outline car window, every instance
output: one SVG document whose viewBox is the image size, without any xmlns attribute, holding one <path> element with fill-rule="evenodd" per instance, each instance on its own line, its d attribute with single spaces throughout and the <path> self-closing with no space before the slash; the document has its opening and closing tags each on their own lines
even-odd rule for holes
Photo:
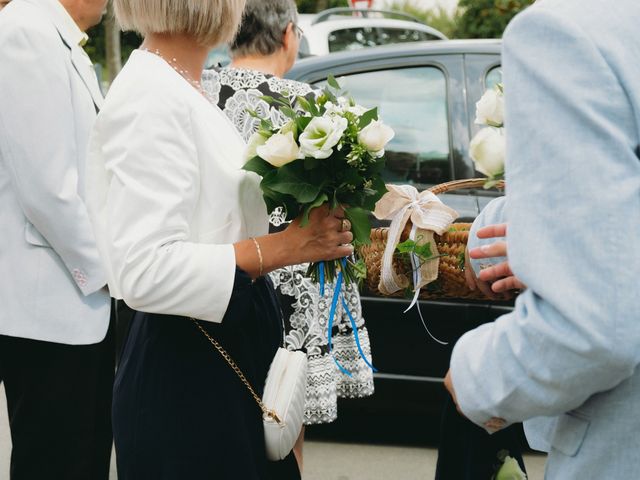
<svg viewBox="0 0 640 480">
<path fill-rule="evenodd" d="M 502 83 L 502 71 L 501 66 L 497 66 L 490 69 L 487 73 L 485 77 L 485 89 L 493 89 L 497 83 Z"/>
<path fill-rule="evenodd" d="M 452 171 L 450 158 L 446 79 L 443 71 L 436 67 L 426 66 L 422 67 L 385 70 L 355 74 L 341 77 L 340 81 L 358 103 L 366 107 L 379 107 L 380 117 L 395 130 L 395 136 L 386 149 L 387 164 L 384 174 L 385 181 L 404 183 L 435 184 L 452 180 Z"/>
<path fill-rule="evenodd" d="M 335 30 L 330 33 L 328 39 L 329 52 L 350 51 L 374 46 L 439 39 L 438 37 L 422 31 L 405 28 L 371 27 L 358 27 Z"/>
<path fill-rule="evenodd" d="M 378 38 L 378 45 L 394 44 L 399 43 L 414 42 L 430 40 L 440 40 L 440 38 L 425 32 L 411 29 L 393 28 L 378 28 L 379 35 Z"/>
</svg>

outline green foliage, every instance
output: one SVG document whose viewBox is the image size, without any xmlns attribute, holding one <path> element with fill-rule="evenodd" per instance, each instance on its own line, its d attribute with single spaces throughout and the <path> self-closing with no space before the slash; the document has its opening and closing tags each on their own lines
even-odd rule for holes
<svg viewBox="0 0 640 480">
<path fill-rule="evenodd" d="M 391 9 L 408 13 L 443 33 L 450 38 L 501 38 L 508 23 L 515 15 L 533 3 L 534 0 L 460 0 L 457 11 L 451 13 L 443 7 L 426 9 L 416 4 L 414 0 L 396 0 L 389 5 Z"/>
<path fill-rule="evenodd" d="M 431 9 L 427 9 L 416 4 L 414 0 L 397 0 L 389 5 L 389 9 L 406 13 L 411 15 L 441 32 L 449 38 L 454 38 L 460 14 L 458 11 L 451 13 L 446 9 L 441 6 Z"/>
<path fill-rule="evenodd" d="M 348 7 L 349 5 L 348 0 L 295 0 L 298 7 L 298 11 L 301 13 L 315 13 L 319 12 L 328 8 L 343 7 Z"/>
<path fill-rule="evenodd" d="M 84 47 L 87 53 L 94 63 L 99 64 L 106 68 L 105 26 L 104 18 L 101 23 L 87 31 L 89 38 L 88 44 Z M 122 62 L 125 63 L 134 49 L 138 48 L 142 41 L 141 37 L 135 33 L 131 32 L 121 33 L 121 44 Z"/>
<path fill-rule="evenodd" d="M 460 0 L 459 4 L 459 8 L 462 13 L 458 21 L 455 36 L 459 38 L 501 38 L 506 27 L 513 17 L 518 13 L 533 3 L 534 0 Z"/>
<path fill-rule="evenodd" d="M 402 255 L 406 255 L 415 254 L 421 261 L 425 261 L 433 258 L 433 255 L 430 243 L 419 244 L 413 240 L 406 240 L 406 241 L 399 243 L 396 248 L 397 252 Z"/>
</svg>

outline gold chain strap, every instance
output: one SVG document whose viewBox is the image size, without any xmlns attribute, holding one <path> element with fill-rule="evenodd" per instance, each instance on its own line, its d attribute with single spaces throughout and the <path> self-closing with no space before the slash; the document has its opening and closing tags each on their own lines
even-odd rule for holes
<svg viewBox="0 0 640 480">
<path fill-rule="evenodd" d="M 195 318 L 191 318 L 196 326 L 216 349 L 237 375 L 247 388 L 254 399 L 260 408 L 263 414 L 273 419 L 277 424 L 282 424 L 282 421 L 274 410 L 268 409 L 264 404 L 261 399 L 256 393 L 243 373 L 231 357 L 226 351 L 200 324 Z"/>
</svg>

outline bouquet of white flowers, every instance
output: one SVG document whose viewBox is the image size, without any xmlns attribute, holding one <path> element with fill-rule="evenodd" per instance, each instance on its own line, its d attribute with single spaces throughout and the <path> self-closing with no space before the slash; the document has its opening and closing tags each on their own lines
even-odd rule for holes
<svg viewBox="0 0 640 480">
<path fill-rule="evenodd" d="M 486 126 L 475 135 L 470 144 L 470 155 L 475 164 L 476 169 L 488 177 L 485 188 L 491 188 L 504 178 L 505 156 L 504 113 L 504 96 L 502 84 L 498 84 L 494 89 L 488 90 L 476 104 L 476 116 L 475 123 Z"/>
<path fill-rule="evenodd" d="M 290 120 L 278 129 L 267 119 L 261 119 L 260 129 L 250 138 L 245 170 L 252 171 L 262 176 L 261 187 L 269 213 L 282 209 L 288 221 L 302 215 L 301 227 L 306 225 L 310 211 L 326 203 L 333 209 L 342 206 L 351 225 L 355 244 L 366 244 L 370 242 L 370 226 L 369 215 L 386 190 L 381 174 L 385 164 L 384 153 L 385 146 L 394 136 L 393 130 L 378 119 L 377 108 L 368 109 L 356 104 L 352 98 L 347 97 L 336 80 L 330 76 L 327 87 L 314 100 L 298 97 L 296 108 L 287 100 L 264 97 L 265 101 L 279 103 L 280 111 Z M 309 275 L 317 282 L 339 278 L 348 283 L 356 281 L 364 275 L 362 265 L 351 258 L 309 265 Z"/>
</svg>

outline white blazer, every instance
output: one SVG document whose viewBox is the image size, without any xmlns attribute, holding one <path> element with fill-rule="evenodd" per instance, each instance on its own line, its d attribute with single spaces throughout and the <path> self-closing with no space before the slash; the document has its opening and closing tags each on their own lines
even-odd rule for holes
<svg viewBox="0 0 640 480">
<path fill-rule="evenodd" d="M 101 253 L 106 263 L 110 292 L 133 308 L 144 312 L 190 316 L 214 322 L 222 322 L 233 288 L 236 264 L 233 243 L 245 238 L 267 234 L 268 228 L 266 208 L 259 189 L 259 176 L 242 170 L 245 145 L 234 127 L 219 109 L 213 105 L 161 58 L 149 52 L 136 50 L 112 86 L 95 125 L 90 144 L 87 178 L 87 201 Z"/>
<path fill-rule="evenodd" d="M 68 344 L 91 344 L 103 340 L 108 326 L 110 309 L 109 294 L 103 289 L 106 279 L 86 209 L 82 199 L 87 145 L 91 127 L 103 99 L 90 60 L 79 45 L 83 35 L 58 0 L 15 0 L 0 13 L 0 302 L 0 334 Z"/>
</svg>

